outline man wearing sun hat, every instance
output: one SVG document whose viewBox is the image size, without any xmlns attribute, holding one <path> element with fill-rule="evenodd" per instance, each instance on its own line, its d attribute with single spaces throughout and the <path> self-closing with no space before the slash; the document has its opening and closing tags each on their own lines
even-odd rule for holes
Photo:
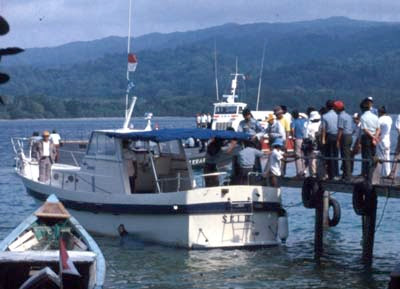
<svg viewBox="0 0 400 289">
<path fill-rule="evenodd" d="M 280 138 L 284 142 L 286 139 L 286 134 L 284 129 L 280 122 L 277 120 L 274 114 L 269 114 L 267 119 L 268 125 L 266 129 L 266 133 L 268 136 L 269 143 L 272 144 L 276 139 Z"/>
<path fill-rule="evenodd" d="M 51 167 L 52 163 L 54 163 L 56 155 L 56 149 L 54 145 L 49 139 L 50 135 L 49 131 L 45 130 L 42 134 L 42 140 L 37 144 L 36 149 L 36 153 L 39 164 L 39 181 L 42 182 L 47 182 L 50 178 Z"/>
</svg>

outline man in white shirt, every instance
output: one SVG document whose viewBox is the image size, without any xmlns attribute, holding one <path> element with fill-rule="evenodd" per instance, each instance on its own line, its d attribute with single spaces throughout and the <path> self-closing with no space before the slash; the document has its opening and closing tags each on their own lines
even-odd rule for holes
<svg viewBox="0 0 400 289">
<path fill-rule="evenodd" d="M 50 179 L 51 167 L 52 163 L 54 163 L 56 154 L 56 151 L 54 146 L 52 142 L 49 140 L 50 134 L 48 131 L 44 131 L 42 135 L 42 140 L 37 144 L 36 149 L 36 155 L 38 159 L 39 165 L 39 181 L 42 182 L 46 182 Z"/>
<path fill-rule="evenodd" d="M 58 162 L 59 156 L 59 150 L 61 137 L 60 136 L 56 131 L 54 128 L 52 132 L 50 135 L 50 141 L 54 144 L 56 151 L 55 163 L 56 162 Z"/>
<path fill-rule="evenodd" d="M 380 129 L 379 120 L 377 116 L 370 111 L 371 107 L 371 103 L 364 100 L 360 106 L 363 112 L 361 119 L 361 152 L 363 160 L 362 165 L 362 176 L 368 180 L 370 180 L 372 176 L 374 164 L 373 159 L 376 154 L 376 146 L 379 141 Z"/>
<path fill-rule="evenodd" d="M 398 133 L 397 145 L 396 147 L 394 161 L 395 161 L 393 165 L 392 169 L 388 177 L 388 178 L 393 179 L 396 177 L 397 177 L 398 171 L 398 163 L 400 160 L 400 113 L 397 118 L 395 123 L 395 127 Z"/>
<path fill-rule="evenodd" d="M 282 161 L 284 158 L 284 152 L 282 151 L 283 143 L 282 139 L 278 137 L 272 144 L 272 151 L 269 157 L 265 172 L 265 173 L 268 178 L 269 185 L 273 187 L 280 187 L 280 183 L 279 180 L 282 175 Z"/>
<path fill-rule="evenodd" d="M 377 155 L 379 160 L 386 161 L 390 161 L 390 148 L 391 144 L 390 139 L 390 133 L 392 125 L 392 118 L 388 115 L 384 106 L 383 106 L 378 109 L 380 132 L 380 141 L 377 147 Z M 386 178 L 390 173 L 390 162 L 382 162 L 382 168 L 381 175 Z"/>
</svg>

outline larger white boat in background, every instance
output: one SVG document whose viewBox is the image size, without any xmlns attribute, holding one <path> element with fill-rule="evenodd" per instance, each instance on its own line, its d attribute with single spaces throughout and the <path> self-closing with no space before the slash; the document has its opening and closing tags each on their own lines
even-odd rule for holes
<svg viewBox="0 0 400 289">
<path fill-rule="evenodd" d="M 221 172 L 210 175 L 195 176 L 187 158 L 181 140 L 191 137 L 201 139 L 219 138 L 244 140 L 250 138 L 247 134 L 225 131 L 218 131 L 199 129 L 165 129 L 144 132 L 120 129 L 118 130 L 99 130 L 92 133 L 86 153 L 80 166 L 75 166 L 58 163 L 52 165 L 51 178 L 47 183 L 38 182 L 39 168 L 37 160 L 29 158 L 22 141 L 14 140 L 16 155 L 16 171 L 30 195 L 39 200 L 44 200 L 51 194 L 55 194 L 84 227 L 93 232 L 101 234 L 115 236 L 125 231 L 141 240 L 186 248 L 221 248 L 278 245 L 288 234 L 286 211 L 282 208 L 280 188 L 248 185 L 229 185 L 229 180 L 223 179 L 227 172 Z M 131 185 L 129 181 L 130 172 L 128 162 L 123 156 L 126 150 L 133 154 L 137 167 L 135 186 Z M 218 177 L 220 182 L 216 187 L 206 187 L 202 186 L 204 177 Z"/>
<path fill-rule="evenodd" d="M 228 128 L 232 128 L 237 131 L 240 121 L 244 120 L 242 113 L 243 110 L 248 107 L 247 103 L 235 101 L 239 98 L 237 93 L 239 80 L 241 79 L 245 80 L 245 76 L 238 72 L 238 65 L 236 60 L 236 69 L 235 73 L 231 74 L 233 78 L 231 81 L 230 93 L 221 95 L 224 101 L 214 103 L 212 127 L 213 130 L 225 130 Z M 266 111 L 252 110 L 251 112 L 254 118 L 259 121 L 262 126 L 266 127 L 267 123 L 263 121 L 274 111 Z"/>
</svg>

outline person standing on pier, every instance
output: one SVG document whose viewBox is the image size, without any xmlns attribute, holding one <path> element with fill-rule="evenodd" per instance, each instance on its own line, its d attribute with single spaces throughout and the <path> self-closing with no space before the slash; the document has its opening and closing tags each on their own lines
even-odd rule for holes
<svg viewBox="0 0 400 289">
<path fill-rule="evenodd" d="M 387 113 L 385 106 L 381 106 L 378 110 L 380 130 L 380 141 L 377 147 L 377 155 L 379 160 L 383 161 L 381 174 L 383 177 L 387 177 L 390 174 L 391 168 L 390 162 L 384 162 L 386 161 L 390 161 L 390 150 L 391 144 L 390 137 L 390 133 L 392 125 L 392 119 Z"/>
<path fill-rule="evenodd" d="M 400 114 L 399 114 L 396 120 L 395 125 L 398 135 L 397 143 L 395 151 L 394 163 L 391 171 L 388 177 L 389 179 L 393 179 L 397 177 L 398 173 L 398 169 L 400 160 Z"/>
<path fill-rule="evenodd" d="M 326 109 L 329 111 L 322 116 L 322 144 L 324 147 L 323 151 L 324 157 L 328 158 L 326 161 L 328 178 L 331 180 L 336 180 L 338 177 L 338 159 L 328 159 L 331 158 L 338 158 L 337 138 L 338 130 L 338 116 L 334 109 L 334 101 L 329 99 L 326 103 Z"/>
<path fill-rule="evenodd" d="M 309 118 L 305 126 L 306 127 L 305 134 L 305 138 L 303 141 L 303 148 L 304 154 L 306 158 L 309 170 L 309 174 L 312 178 L 317 176 L 317 157 L 319 153 L 320 128 L 321 124 L 321 119 L 320 115 L 318 111 L 314 110 L 315 111 L 310 111 Z"/>
<path fill-rule="evenodd" d="M 353 123 L 354 121 L 352 136 L 353 140 L 352 145 L 351 156 L 352 160 L 351 165 L 351 172 L 353 172 L 354 168 L 354 157 L 358 154 L 359 154 L 361 147 L 360 143 L 361 139 L 361 129 L 360 114 L 358 113 L 354 113 L 353 118 Z"/>
<path fill-rule="evenodd" d="M 306 119 L 300 116 L 298 111 L 296 110 L 295 109 L 292 113 L 292 121 L 291 125 L 293 140 L 294 140 L 295 156 L 296 176 L 299 177 L 304 177 L 305 173 L 304 155 L 302 150 L 303 140 L 304 139 Z"/>
<path fill-rule="evenodd" d="M 340 151 L 342 160 L 342 164 L 343 174 L 342 179 L 345 181 L 350 181 L 351 173 L 351 148 L 352 142 L 353 122 L 352 118 L 345 110 L 344 103 L 341 101 L 334 101 L 334 108 L 338 115 L 338 126 L 337 143 L 337 147 Z"/>
<path fill-rule="evenodd" d="M 50 135 L 49 131 L 44 131 L 42 134 L 42 140 L 38 142 L 37 146 L 36 147 L 36 155 L 38 159 L 39 165 L 39 176 L 38 180 L 41 182 L 48 182 L 50 178 L 51 166 L 55 161 L 56 151 L 56 150 L 53 144 L 49 139 Z"/>
<path fill-rule="evenodd" d="M 267 119 L 268 125 L 266 129 L 266 134 L 268 135 L 268 139 L 269 143 L 270 144 L 274 143 L 275 140 L 279 138 L 282 139 L 283 143 L 285 142 L 286 138 L 286 134 L 284 129 L 280 122 L 276 120 L 276 118 L 274 114 L 269 114 Z M 272 146 L 270 146 L 270 150 L 272 150 Z"/>
<path fill-rule="evenodd" d="M 278 122 L 283 126 L 286 135 L 283 141 L 282 151 L 286 152 L 287 143 L 290 139 L 291 127 L 290 121 L 288 117 L 285 117 L 285 112 L 282 108 L 281 106 L 276 106 L 274 109 L 274 113 Z M 282 176 L 284 176 L 286 172 L 286 162 L 282 162 Z M 284 106 L 285 108 L 286 110 L 286 106 Z"/>
<path fill-rule="evenodd" d="M 373 159 L 376 153 L 376 146 L 379 142 L 380 128 L 378 117 L 370 111 L 372 103 L 369 101 L 364 100 L 360 105 L 360 107 L 363 112 L 361 116 L 361 152 L 363 161 L 362 164 L 362 176 L 368 180 L 370 180 L 372 176 L 374 164 Z"/>
</svg>

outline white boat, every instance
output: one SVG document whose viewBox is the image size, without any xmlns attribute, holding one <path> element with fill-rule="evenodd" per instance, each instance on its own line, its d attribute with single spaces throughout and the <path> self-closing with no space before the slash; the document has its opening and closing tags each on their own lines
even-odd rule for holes
<svg viewBox="0 0 400 289">
<path fill-rule="evenodd" d="M 235 73 L 231 74 L 233 78 L 231 82 L 230 94 L 223 94 L 222 97 L 225 101 L 214 103 L 214 108 L 212 124 L 212 130 L 225 130 L 230 127 L 237 131 L 239 124 L 243 119 L 242 111 L 248 106 L 247 103 L 235 101 L 239 98 L 237 93 L 238 87 L 238 83 L 240 79 L 245 79 L 244 75 L 238 72 L 238 65 L 236 60 L 236 69 Z M 259 121 L 262 126 L 266 128 L 267 124 L 265 121 L 269 114 L 273 114 L 273 111 L 266 111 L 252 110 L 251 112 L 254 118 Z"/>
<path fill-rule="evenodd" d="M 23 288 L 54 288 L 75 289 L 79 288 L 98 289 L 103 288 L 105 276 L 105 261 L 101 251 L 96 243 L 75 218 L 70 215 L 56 197 L 52 195 L 47 200 L 44 205 L 26 219 L 0 243 L 0 288 L 4 289 Z M 72 273 L 72 269 L 77 270 Z"/>
<path fill-rule="evenodd" d="M 187 158 L 181 140 L 189 138 L 208 139 L 215 137 L 226 139 L 248 139 L 249 135 L 230 131 L 218 131 L 199 129 L 163 129 L 155 131 L 139 132 L 125 130 L 99 130 L 92 133 L 86 153 L 80 167 L 56 163 L 52 165 L 50 181 L 43 183 L 38 181 L 39 167 L 36 161 L 25 157 L 19 142 L 14 141 L 15 150 L 19 152 L 16 157 L 17 163 L 16 170 L 30 195 L 39 200 L 44 200 L 53 192 L 86 229 L 96 233 L 115 236 L 125 231 L 141 240 L 156 243 L 187 248 L 226 248 L 277 245 L 287 238 L 287 216 L 281 205 L 280 189 L 262 186 L 244 185 L 229 185 L 229 180 L 225 180 L 226 172 L 221 172 L 211 175 L 220 179 L 219 185 L 214 187 L 203 187 L 203 183 L 205 175 L 195 176 Z M 129 163 L 123 158 L 126 150 L 135 156 L 137 169 L 134 187 L 130 182 Z"/>
</svg>

